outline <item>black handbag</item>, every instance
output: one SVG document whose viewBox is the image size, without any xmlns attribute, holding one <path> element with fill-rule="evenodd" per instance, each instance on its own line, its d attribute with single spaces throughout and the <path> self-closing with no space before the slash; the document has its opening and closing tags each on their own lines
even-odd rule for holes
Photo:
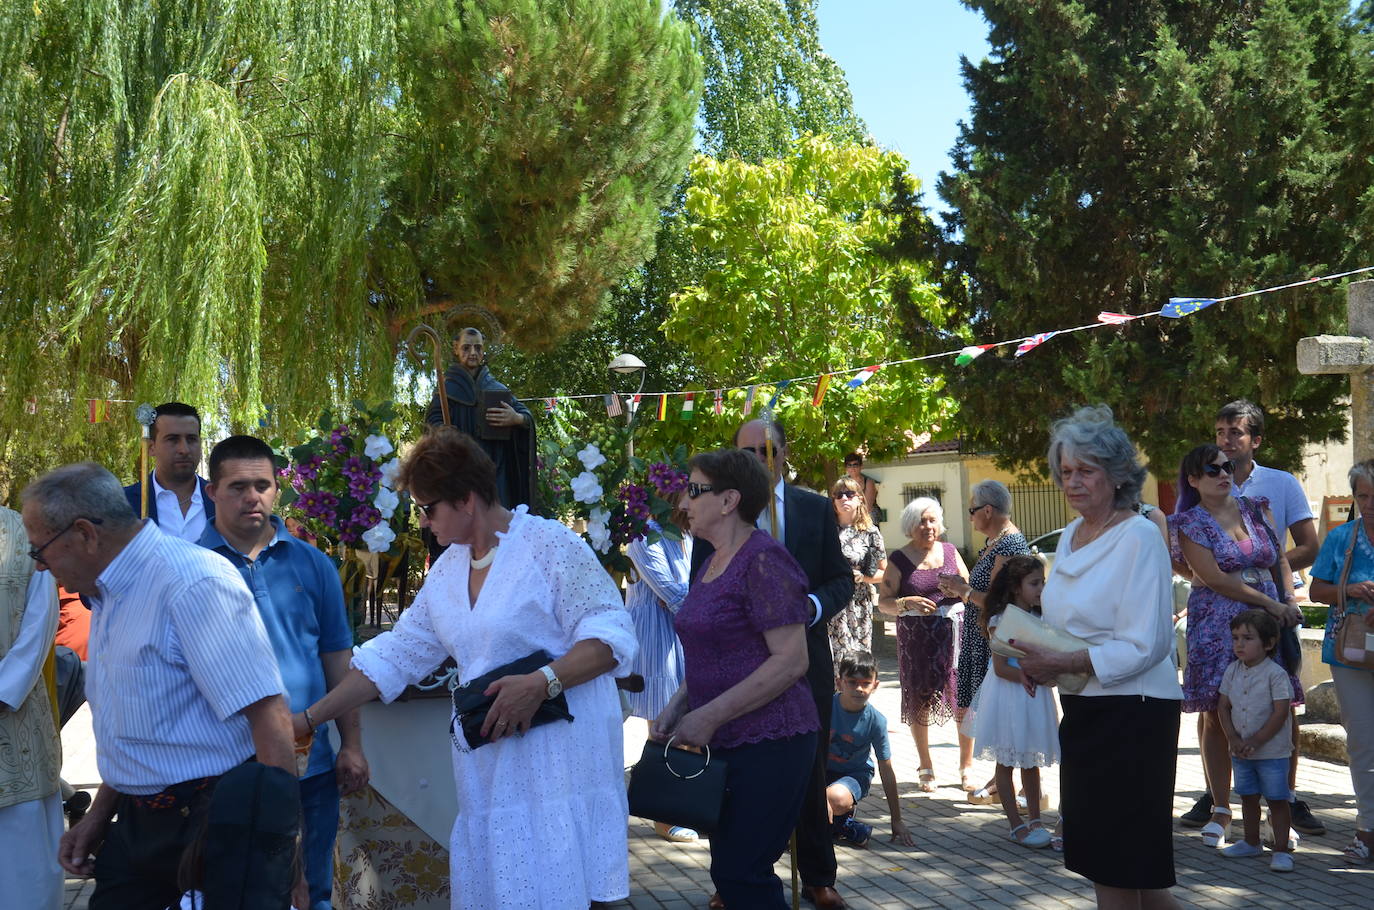
<svg viewBox="0 0 1374 910">
<path fill-rule="evenodd" d="M 712 760 L 708 746 L 704 755 L 671 746 L 671 740 L 666 745 L 651 741 L 646 743 L 640 759 L 632 768 L 628 792 L 629 814 L 654 821 L 693 829 L 699 833 L 709 835 L 718 829 L 726 798 L 727 763 L 720 759 Z"/>
<path fill-rule="evenodd" d="M 455 747 L 462 751 L 469 751 L 491 742 L 490 738 L 481 736 L 480 731 L 497 696 L 484 695 L 485 690 L 496 680 L 508 676 L 535 673 L 553 660 L 546 651 L 540 650 L 494 669 L 462 686 L 455 688 L 452 693 L 454 716 L 451 722 L 450 731 Z M 573 721 L 565 694 L 560 692 L 556 697 L 544 700 L 530 720 L 531 728 L 558 721 Z M 466 749 L 458 740 L 455 730 L 456 724 L 461 726 L 467 745 Z"/>
</svg>

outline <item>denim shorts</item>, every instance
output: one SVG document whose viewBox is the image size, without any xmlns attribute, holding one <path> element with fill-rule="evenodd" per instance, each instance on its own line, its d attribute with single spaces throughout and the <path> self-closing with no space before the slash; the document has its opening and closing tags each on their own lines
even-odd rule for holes
<svg viewBox="0 0 1374 910">
<path fill-rule="evenodd" d="M 1290 792 L 1288 782 L 1290 763 L 1290 758 L 1252 759 L 1233 757 L 1233 790 L 1238 796 L 1259 795 L 1270 801 L 1288 801 Z"/>
<path fill-rule="evenodd" d="M 869 791 L 871 783 L 871 776 L 858 777 L 836 774 L 832 772 L 827 774 L 827 787 L 836 783 L 842 784 L 851 794 L 856 805 L 866 796 Z"/>
</svg>

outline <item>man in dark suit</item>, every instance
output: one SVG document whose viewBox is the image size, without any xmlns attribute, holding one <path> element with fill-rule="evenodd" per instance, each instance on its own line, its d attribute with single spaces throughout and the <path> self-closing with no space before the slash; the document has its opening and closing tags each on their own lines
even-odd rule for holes
<svg viewBox="0 0 1374 910">
<path fill-rule="evenodd" d="M 807 574 L 815 618 L 807 631 L 809 662 L 807 678 L 820 718 L 821 730 L 817 753 L 797 830 L 798 865 L 803 887 L 802 896 L 821 910 L 839 910 L 847 905 L 835 889 L 837 868 L 825 794 L 825 776 L 834 685 L 834 670 L 827 628 L 829 620 L 850 604 L 854 587 L 853 573 L 840 548 L 838 528 L 833 507 L 826 497 L 785 484 L 783 475 L 787 452 L 785 430 L 777 421 L 752 420 L 738 427 L 734 445 L 752 452 L 768 467 L 768 441 L 771 437 L 776 513 L 781 529 L 771 525 L 772 508 L 763 510 L 757 525 L 780 539 Z M 692 578 L 714 549 L 700 538 L 693 543 Z M 716 894 L 709 905 L 717 910 L 724 906 Z"/>
<path fill-rule="evenodd" d="M 202 456 L 201 421 L 197 409 L 179 402 L 167 402 L 157 406 L 151 430 L 151 452 L 156 466 L 145 480 L 125 487 L 125 494 L 135 515 L 142 518 L 142 482 L 148 482 L 148 516 L 166 533 L 197 544 L 206 526 L 215 522 L 215 502 L 205 493 L 206 481 L 195 473 Z"/>
</svg>

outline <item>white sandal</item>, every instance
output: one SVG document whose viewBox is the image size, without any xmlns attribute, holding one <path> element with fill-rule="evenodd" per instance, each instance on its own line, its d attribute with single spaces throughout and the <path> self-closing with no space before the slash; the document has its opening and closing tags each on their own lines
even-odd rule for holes
<svg viewBox="0 0 1374 910">
<path fill-rule="evenodd" d="M 1343 849 L 1343 857 L 1347 863 L 1354 865 L 1368 865 L 1371 861 L 1371 848 L 1356 835 L 1350 844 Z"/>
<path fill-rule="evenodd" d="M 1232 815 L 1230 808 L 1225 806 L 1213 806 L 1213 815 L 1224 815 L 1228 818 L 1225 826 L 1215 821 L 1210 821 L 1200 830 L 1201 838 L 1204 844 L 1209 847 L 1224 847 Z"/>
</svg>

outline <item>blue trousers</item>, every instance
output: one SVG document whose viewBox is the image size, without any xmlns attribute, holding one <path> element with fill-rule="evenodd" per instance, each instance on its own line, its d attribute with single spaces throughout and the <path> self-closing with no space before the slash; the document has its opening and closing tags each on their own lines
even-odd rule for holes
<svg viewBox="0 0 1374 910">
<path fill-rule="evenodd" d="M 710 838 L 712 880 L 726 906 L 754 910 L 785 910 L 789 906 L 784 897 L 782 883 L 772 868 L 785 850 L 798 819 L 816 753 L 817 734 L 813 732 L 778 740 L 770 740 L 712 752 L 728 763 L 727 782 L 728 793 L 719 828 Z"/>
<path fill-rule="evenodd" d="M 299 780 L 302 810 L 302 851 L 312 910 L 332 910 L 333 855 L 339 819 L 339 795 L 335 770 L 326 772 Z"/>
</svg>

